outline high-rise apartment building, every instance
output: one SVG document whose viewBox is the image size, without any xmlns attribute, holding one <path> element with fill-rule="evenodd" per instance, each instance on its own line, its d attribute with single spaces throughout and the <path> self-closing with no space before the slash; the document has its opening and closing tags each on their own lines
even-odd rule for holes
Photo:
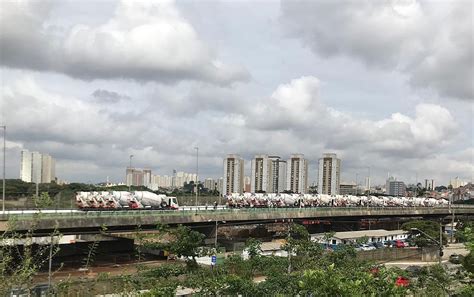
<svg viewBox="0 0 474 297">
<path fill-rule="evenodd" d="M 268 155 L 256 155 L 251 162 L 251 187 L 250 191 L 254 193 L 259 192 L 268 192 L 268 190 L 270 179 L 270 173 L 271 167 L 270 169 L 271 164 L 269 161 Z"/>
<path fill-rule="evenodd" d="M 251 177 L 249 176 L 244 176 L 244 192 L 249 193 L 251 192 Z"/>
<path fill-rule="evenodd" d="M 278 156 L 270 156 L 269 159 L 270 166 L 269 189 L 269 193 L 280 193 L 286 190 L 287 176 L 287 161 L 283 160 Z"/>
<path fill-rule="evenodd" d="M 38 152 L 30 152 L 27 150 L 21 150 L 20 180 L 27 182 L 40 183 L 49 183 L 55 180 L 55 160 L 50 155 L 46 154 L 42 154 Z"/>
<path fill-rule="evenodd" d="M 406 187 L 403 181 L 398 181 L 393 177 L 389 177 L 386 182 L 386 194 L 390 195 L 391 196 L 405 196 L 406 194 Z"/>
<path fill-rule="evenodd" d="M 42 154 L 42 161 L 41 178 L 41 182 L 44 183 L 48 183 L 55 179 L 55 160 L 51 156 L 46 154 Z"/>
<path fill-rule="evenodd" d="M 292 154 L 286 163 L 287 169 L 287 183 L 286 187 L 288 191 L 292 191 L 294 193 L 307 193 L 308 188 L 307 184 L 308 174 L 308 169 L 307 160 L 305 159 L 303 154 Z"/>
<path fill-rule="evenodd" d="M 129 186 L 143 186 L 144 184 L 144 172 L 141 170 L 135 168 L 127 167 L 126 172 L 126 185 Z"/>
<path fill-rule="evenodd" d="M 255 192 L 278 193 L 282 192 L 286 190 L 286 176 L 287 174 L 286 161 L 282 160 L 279 156 L 258 155 L 252 160 L 251 173 L 251 184 L 250 191 L 255 193 Z"/>
<path fill-rule="evenodd" d="M 223 185 L 221 194 L 224 195 L 234 193 L 243 193 L 244 183 L 244 161 L 239 155 L 233 154 L 229 154 L 224 160 L 223 164 L 224 168 L 224 174 Z"/>
<path fill-rule="evenodd" d="M 340 178 L 341 160 L 337 158 L 337 155 L 333 153 L 323 154 L 323 157 L 319 159 L 318 182 L 318 193 L 322 194 L 335 195 L 339 194 L 340 186 Z"/>
<path fill-rule="evenodd" d="M 425 179 L 425 189 L 433 191 L 435 188 L 435 183 L 434 179 Z"/>
<path fill-rule="evenodd" d="M 143 169 L 143 185 L 148 187 L 151 186 L 152 180 L 152 171 L 149 169 Z"/>
<path fill-rule="evenodd" d="M 32 178 L 32 157 L 31 152 L 30 152 L 26 150 L 22 150 L 21 153 L 21 158 L 20 175 L 20 179 L 23 181 L 27 182 L 31 182 Z"/>
</svg>

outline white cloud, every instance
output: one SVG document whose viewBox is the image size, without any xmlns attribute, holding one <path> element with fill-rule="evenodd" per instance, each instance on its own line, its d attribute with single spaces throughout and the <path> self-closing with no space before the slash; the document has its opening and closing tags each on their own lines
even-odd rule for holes
<svg viewBox="0 0 474 297">
<path fill-rule="evenodd" d="M 343 158 L 343 173 L 347 176 L 365 166 L 371 165 L 373 172 L 384 175 L 388 171 L 400 172 L 401 177 L 408 177 L 417 172 L 432 176 L 436 175 L 447 180 L 453 173 L 457 176 L 471 176 L 472 164 L 466 158 L 472 150 L 449 154 L 441 151 L 450 147 L 456 136 L 457 124 L 448 110 L 442 106 L 430 104 L 418 104 L 411 115 L 396 113 L 386 119 L 376 120 L 360 118 L 326 105 L 320 90 L 321 83 L 318 78 L 307 76 L 280 85 L 266 97 L 258 99 L 252 98 L 244 107 L 230 111 L 219 104 L 212 104 L 221 100 L 221 89 L 210 86 L 200 94 L 207 103 L 203 109 L 184 117 L 172 111 L 176 107 L 158 103 L 156 108 L 149 105 L 152 99 L 141 99 L 133 98 L 117 101 L 109 109 L 101 101 L 84 99 L 53 92 L 32 78 L 24 78 L 3 86 L 2 91 L 5 109 L 16 111 L 14 115 L 7 113 L 7 124 L 9 128 L 9 141 L 19 144 L 28 149 L 49 152 L 58 159 L 58 172 L 61 178 L 72 180 L 104 180 L 106 176 L 118 181 L 123 180 L 123 172 L 129 154 L 135 155 L 136 166 L 151 167 L 157 173 L 168 174 L 174 169 L 191 171 L 195 170 L 194 146 L 200 146 L 200 170 L 203 176 L 220 176 L 222 172 L 222 157 L 228 153 L 238 153 L 248 159 L 259 153 L 271 153 L 287 157 L 290 153 L 303 152 L 310 161 L 311 178 L 315 179 L 316 161 L 323 152 L 335 151 Z M 19 146 L 9 149 L 9 172 L 18 172 L 19 156 Z M 185 104 L 192 104 L 188 95 L 184 92 L 179 99 Z M 129 96 L 117 92 L 117 96 Z M 201 89 L 207 86 L 197 84 Z M 444 166 L 450 169 L 444 173 Z M 107 94 L 115 92 L 108 89 Z"/>
<path fill-rule="evenodd" d="M 301 39 L 303 43 L 319 55 L 329 57 L 341 55 L 355 58 L 373 68 L 400 71 L 408 76 L 410 83 L 414 86 L 433 89 L 443 96 L 472 100 L 474 96 L 473 75 L 473 18 L 472 1 L 454 1 L 450 2 L 405 0 L 401 1 L 283 1 L 281 15 L 282 24 L 289 35 Z"/>
<path fill-rule="evenodd" d="M 285 130 L 290 131 L 303 139 L 309 137 L 312 141 L 323 144 L 323 148 L 337 150 L 356 150 L 387 157 L 396 156 L 403 158 L 415 158 L 420 156 L 434 154 L 449 145 L 457 135 L 457 124 L 449 111 L 444 107 L 433 104 L 420 104 L 416 106 L 413 118 L 396 112 L 389 118 L 376 121 L 358 118 L 325 105 L 320 97 L 319 80 L 314 77 L 303 77 L 293 80 L 288 84 L 280 85 L 274 93 L 268 98 L 262 99 L 247 119 L 249 127 L 271 131 L 278 131 Z"/>
<path fill-rule="evenodd" d="M 78 24 L 69 29 L 58 29 L 47 25 L 49 13 L 37 13 L 38 4 L 34 1 L 9 2 L 2 4 L 2 33 L 0 37 L 2 64 L 8 67 L 31 69 L 63 73 L 73 77 L 84 79 L 114 79 L 121 78 L 142 81 L 174 82 L 182 80 L 200 80 L 220 84 L 227 84 L 248 79 L 250 74 L 240 65 L 227 65 L 201 40 L 192 25 L 184 19 L 171 1 L 133 1 L 123 0 L 118 4 L 114 16 L 102 25 Z M 44 6 L 43 11 L 49 11 L 51 6 Z"/>
</svg>

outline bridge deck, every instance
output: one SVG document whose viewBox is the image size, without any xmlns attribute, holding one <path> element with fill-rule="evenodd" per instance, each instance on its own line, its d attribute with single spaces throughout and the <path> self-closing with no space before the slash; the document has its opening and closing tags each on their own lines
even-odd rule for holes
<svg viewBox="0 0 474 297">
<path fill-rule="evenodd" d="M 60 231 L 74 230 L 97 229 L 104 225 L 110 228 L 121 228 L 141 226 L 150 226 L 158 224 L 196 224 L 200 223 L 209 224 L 216 221 L 250 221 L 254 222 L 263 221 L 289 219 L 303 219 L 349 217 L 398 217 L 402 216 L 425 217 L 431 216 L 442 217 L 452 214 L 448 207 L 336 207 L 325 207 L 321 208 L 268 208 L 200 210 L 158 211 L 148 210 L 116 211 L 61 212 L 10 214 L 0 214 L 0 231 L 8 231 L 12 229 L 22 231 L 33 229 L 38 230 L 52 230 L 56 228 Z M 453 206 L 456 215 L 474 216 L 474 206 L 464 206 Z"/>
</svg>

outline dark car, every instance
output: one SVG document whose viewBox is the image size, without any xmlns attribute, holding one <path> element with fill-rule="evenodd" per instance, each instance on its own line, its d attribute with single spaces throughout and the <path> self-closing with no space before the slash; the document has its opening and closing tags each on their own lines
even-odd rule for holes
<svg viewBox="0 0 474 297">
<path fill-rule="evenodd" d="M 461 264 L 462 260 L 463 260 L 463 256 L 458 254 L 453 254 L 449 257 L 449 261 L 454 264 Z"/>
<path fill-rule="evenodd" d="M 385 247 L 383 243 L 381 242 L 375 242 L 374 245 L 377 249 L 384 248 Z"/>
<path fill-rule="evenodd" d="M 422 267 L 421 266 L 411 265 L 412 266 L 408 266 L 405 270 L 407 272 L 413 275 L 414 274 L 415 274 L 419 273 L 422 269 Z"/>
</svg>

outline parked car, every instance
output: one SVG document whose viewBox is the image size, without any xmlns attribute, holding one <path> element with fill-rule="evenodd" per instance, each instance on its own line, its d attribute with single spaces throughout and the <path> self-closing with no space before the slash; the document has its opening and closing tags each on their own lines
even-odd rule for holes
<svg viewBox="0 0 474 297">
<path fill-rule="evenodd" d="M 463 256 L 458 254 L 453 254 L 449 257 L 449 261 L 454 264 L 461 264 L 463 259 Z"/>
<path fill-rule="evenodd" d="M 384 248 L 385 247 L 383 243 L 381 242 L 378 242 L 374 243 L 374 245 L 377 249 Z"/>
<path fill-rule="evenodd" d="M 366 244 L 362 244 L 361 249 L 364 251 L 368 251 L 377 249 L 372 245 Z"/>
<path fill-rule="evenodd" d="M 397 248 L 404 248 L 405 246 L 404 242 L 400 240 L 396 240 L 394 243 L 394 246 Z"/>
<path fill-rule="evenodd" d="M 411 265 L 409 266 L 404 270 L 411 274 L 415 274 L 419 273 L 422 269 L 422 267 L 420 266 L 415 265 Z"/>
</svg>

